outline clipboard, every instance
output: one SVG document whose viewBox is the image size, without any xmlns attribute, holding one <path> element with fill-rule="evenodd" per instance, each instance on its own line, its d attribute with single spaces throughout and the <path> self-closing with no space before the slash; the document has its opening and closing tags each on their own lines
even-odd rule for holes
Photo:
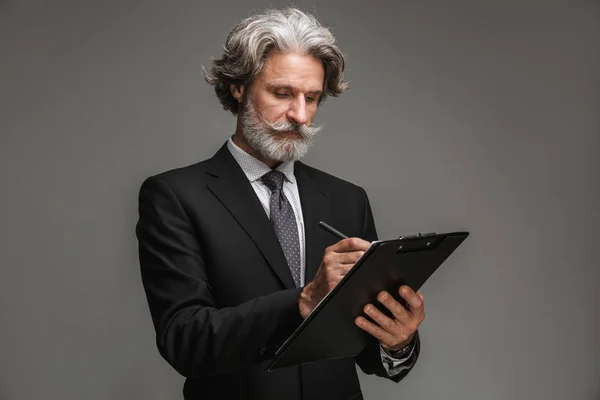
<svg viewBox="0 0 600 400">
<path fill-rule="evenodd" d="M 355 325 L 354 320 L 357 316 L 362 315 L 368 318 L 363 311 L 364 304 L 371 303 L 389 316 L 389 311 L 375 299 L 380 291 L 385 290 L 401 303 L 405 304 L 397 289 L 404 284 L 417 291 L 426 281 L 468 236 L 470 232 L 453 232 L 441 234 L 431 233 L 406 236 L 391 240 L 375 241 L 342 279 L 321 301 L 309 315 L 276 352 L 267 369 L 269 371 L 281 368 L 325 360 L 352 357 L 357 355 L 363 350 L 370 335 Z"/>
</svg>

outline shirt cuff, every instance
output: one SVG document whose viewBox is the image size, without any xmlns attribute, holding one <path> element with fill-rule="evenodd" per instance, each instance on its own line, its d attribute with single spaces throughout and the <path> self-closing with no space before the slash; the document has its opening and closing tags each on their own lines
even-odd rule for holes
<svg viewBox="0 0 600 400">
<path fill-rule="evenodd" d="M 412 341 L 410 350 L 406 355 L 401 358 L 397 358 L 391 355 L 380 345 L 380 352 L 382 363 L 385 369 L 389 376 L 394 376 L 398 374 L 404 370 L 408 369 L 412 367 L 412 363 L 406 363 L 412 356 L 415 349 L 415 340 Z"/>
</svg>

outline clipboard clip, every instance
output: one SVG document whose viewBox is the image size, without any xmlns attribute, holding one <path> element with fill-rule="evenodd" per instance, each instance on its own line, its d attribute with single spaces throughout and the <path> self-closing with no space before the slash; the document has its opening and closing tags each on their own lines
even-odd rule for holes
<svg viewBox="0 0 600 400">
<path fill-rule="evenodd" d="M 420 233 L 409 235 L 401 236 L 397 239 L 403 240 L 401 241 L 407 240 L 407 242 L 403 242 L 403 244 L 400 244 L 395 253 L 401 253 L 412 252 L 416 251 L 427 250 L 431 248 L 437 234 L 433 232 L 429 233 Z M 430 237 L 434 240 L 418 241 L 412 241 L 412 239 L 417 239 L 430 238 Z"/>
<path fill-rule="evenodd" d="M 430 232 L 428 233 L 420 233 L 408 235 L 399 236 L 398 239 L 406 240 L 407 239 L 413 239 L 429 237 L 438 235 L 434 232 Z"/>
</svg>

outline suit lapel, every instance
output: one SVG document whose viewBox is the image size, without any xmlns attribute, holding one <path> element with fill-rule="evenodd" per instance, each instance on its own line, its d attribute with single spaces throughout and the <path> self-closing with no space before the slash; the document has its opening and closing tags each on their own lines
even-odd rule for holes
<svg viewBox="0 0 600 400">
<path fill-rule="evenodd" d="M 318 225 L 319 220 L 327 222 L 329 218 L 329 199 L 325 192 L 320 188 L 318 184 L 309 174 L 304 164 L 296 161 L 295 168 L 295 174 L 298 185 L 300 195 L 305 231 L 306 272 L 306 283 L 310 282 L 314 277 L 319 266 L 323 255 L 323 250 L 326 246 L 324 234 L 326 234 Z"/>
<path fill-rule="evenodd" d="M 286 288 L 294 288 L 295 285 L 284 255 L 271 224 L 258 198 L 246 176 L 225 145 L 224 145 L 211 160 L 211 175 L 217 178 L 207 186 L 227 209 L 246 232 L 259 249 L 266 260 L 269 266 L 278 277 Z"/>
</svg>

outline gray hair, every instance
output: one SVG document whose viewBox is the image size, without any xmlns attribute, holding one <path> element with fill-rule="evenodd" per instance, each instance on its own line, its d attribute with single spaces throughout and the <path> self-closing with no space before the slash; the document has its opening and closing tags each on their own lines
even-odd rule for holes
<svg viewBox="0 0 600 400">
<path fill-rule="evenodd" d="M 238 111 L 238 102 L 233 96 L 230 90 L 231 85 L 249 87 L 263 68 L 267 55 L 274 50 L 285 52 L 296 52 L 314 56 L 322 61 L 325 71 L 323 92 L 319 99 L 319 105 L 327 95 L 337 97 L 348 88 L 348 83 L 343 81 L 344 57 L 335 42 L 334 36 L 311 15 L 294 8 L 289 8 L 282 10 L 268 10 L 263 14 L 255 15 L 243 20 L 231 31 L 226 40 L 222 58 L 212 60 L 212 68 L 208 71 L 203 68 L 204 75 L 207 82 L 215 86 L 215 91 L 225 110 L 229 110 L 235 115 Z"/>
</svg>

